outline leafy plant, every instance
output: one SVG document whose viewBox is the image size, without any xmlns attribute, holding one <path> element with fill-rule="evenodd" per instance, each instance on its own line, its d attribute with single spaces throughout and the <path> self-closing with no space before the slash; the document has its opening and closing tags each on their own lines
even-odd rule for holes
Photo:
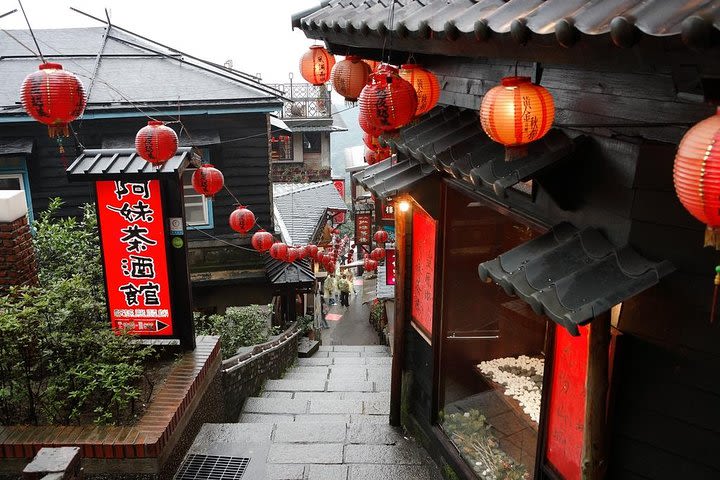
<svg viewBox="0 0 720 480">
<path fill-rule="evenodd" d="M 66 424 L 88 419 L 98 423 L 112 423 L 133 414 L 135 401 L 141 396 L 140 382 L 145 371 L 145 361 L 153 351 L 136 343 L 127 335 L 113 333 L 107 323 L 95 211 L 92 206 L 84 205 L 78 218 L 57 218 L 56 214 L 62 204 L 59 199 L 52 199 L 47 210 L 41 213 L 34 224 L 35 234 L 33 242 L 39 267 L 38 285 L 11 288 L 0 300 L 0 422 L 4 424 L 25 423 L 53 423 Z"/>
<path fill-rule="evenodd" d="M 237 307 L 228 307 L 224 315 L 213 314 L 208 316 L 204 316 L 198 313 L 195 314 L 196 329 L 199 335 L 217 335 L 221 337 L 222 352 L 224 358 L 228 358 L 236 354 L 239 348 L 253 345 L 267 341 L 269 337 L 269 321 L 272 310 L 272 305 L 250 305 Z"/>
<path fill-rule="evenodd" d="M 297 318 L 298 326 L 303 334 L 306 334 L 313 330 L 313 326 L 314 320 L 313 316 L 309 315 L 304 315 Z"/>
</svg>

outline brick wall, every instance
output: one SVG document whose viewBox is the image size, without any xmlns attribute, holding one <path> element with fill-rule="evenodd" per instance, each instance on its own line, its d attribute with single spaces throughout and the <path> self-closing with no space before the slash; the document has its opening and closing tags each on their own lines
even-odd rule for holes
<svg viewBox="0 0 720 480">
<path fill-rule="evenodd" d="M 37 279 L 37 270 L 30 229 L 25 215 L 12 222 L 0 222 L 0 292 L 12 285 L 25 285 L 35 283 Z"/>
<path fill-rule="evenodd" d="M 298 342 L 300 332 L 295 326 L 286 331 L 276 340 L 253 347 L 253 351 L 223 361 L 222 380 L 224 400 L 224 410 L 225 422 L 236 422 L 240 415 L 244 402 L 248 397 L 257 396 L 267 380 L 280 378 L 287 368 L 293 364 L 297 358 Z"/>
<path fill-rule="evenodd" d="M 276 162 L 271 164 L 271 181 L 281 183 L 295 183 L 318 182 L 331 180 L 331 168 L 326 168 L 315 169 L 309 168 L 304 164 L 292 163 L 285 164 Z"/>
</svg>

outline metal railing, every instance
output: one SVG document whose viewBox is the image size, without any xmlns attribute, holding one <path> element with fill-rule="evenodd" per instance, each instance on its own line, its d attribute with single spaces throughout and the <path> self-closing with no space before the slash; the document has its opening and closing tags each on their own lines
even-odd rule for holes
<svg viewBox="0 0 720 480">
<path fill-rule="evenodd" d="M 285 97 L 290 98 L 293 102 L 286 102 L 283 107 L 281 114 L 281 118 L 331 118 L 331 99 L 330 92 L 325 85 L 316 86 L 305 83 L 286 83 L 284 84 L 270 84 L 269 86 L 282 92 Z"/>
</svg>

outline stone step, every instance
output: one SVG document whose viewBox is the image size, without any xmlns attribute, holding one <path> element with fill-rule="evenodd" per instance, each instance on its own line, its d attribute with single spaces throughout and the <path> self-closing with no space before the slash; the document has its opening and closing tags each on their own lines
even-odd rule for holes
<svg viewBox="0 0 720 480">
<path fill-rule="evenodd" d="M 350 366 L 354 365 L 383 366 L 390 368 L 392 361 L 392 357 L 388 356 L 382 356 L 378 357 L 370 356 L 351 356 L 329 357 L 321 357 L 315 356 L 310 358 L 299 358 L 297 362 L 297 366 L 328 366 L 335 365 L 339 366 L 343 365 Z"/>
<path fill-rule="evenodd" d="M 305 414 L 289 415 L 275 414 L 253 413 L 243 413 L 238 420 L 239 424 L 247 423 L 252 424 L 256 423 L 277 424 L 297 422 L 302 423 L 335 423 L 339 422 L 352 423 L 385 425 L 389 425 L 389 416 L 384 414 Z"/>
</svg>

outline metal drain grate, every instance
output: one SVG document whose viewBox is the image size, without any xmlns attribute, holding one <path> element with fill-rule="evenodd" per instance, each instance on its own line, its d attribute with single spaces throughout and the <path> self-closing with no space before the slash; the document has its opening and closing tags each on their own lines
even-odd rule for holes
<svg viewBox="0 0 720 480">
<path fill-rule="evenodd" d="M 175 480 L 238 480 L 242 478 L 250 462 L 250 458 L 191 454 L 187 457 L 175 476 Z"/>
</svg>

